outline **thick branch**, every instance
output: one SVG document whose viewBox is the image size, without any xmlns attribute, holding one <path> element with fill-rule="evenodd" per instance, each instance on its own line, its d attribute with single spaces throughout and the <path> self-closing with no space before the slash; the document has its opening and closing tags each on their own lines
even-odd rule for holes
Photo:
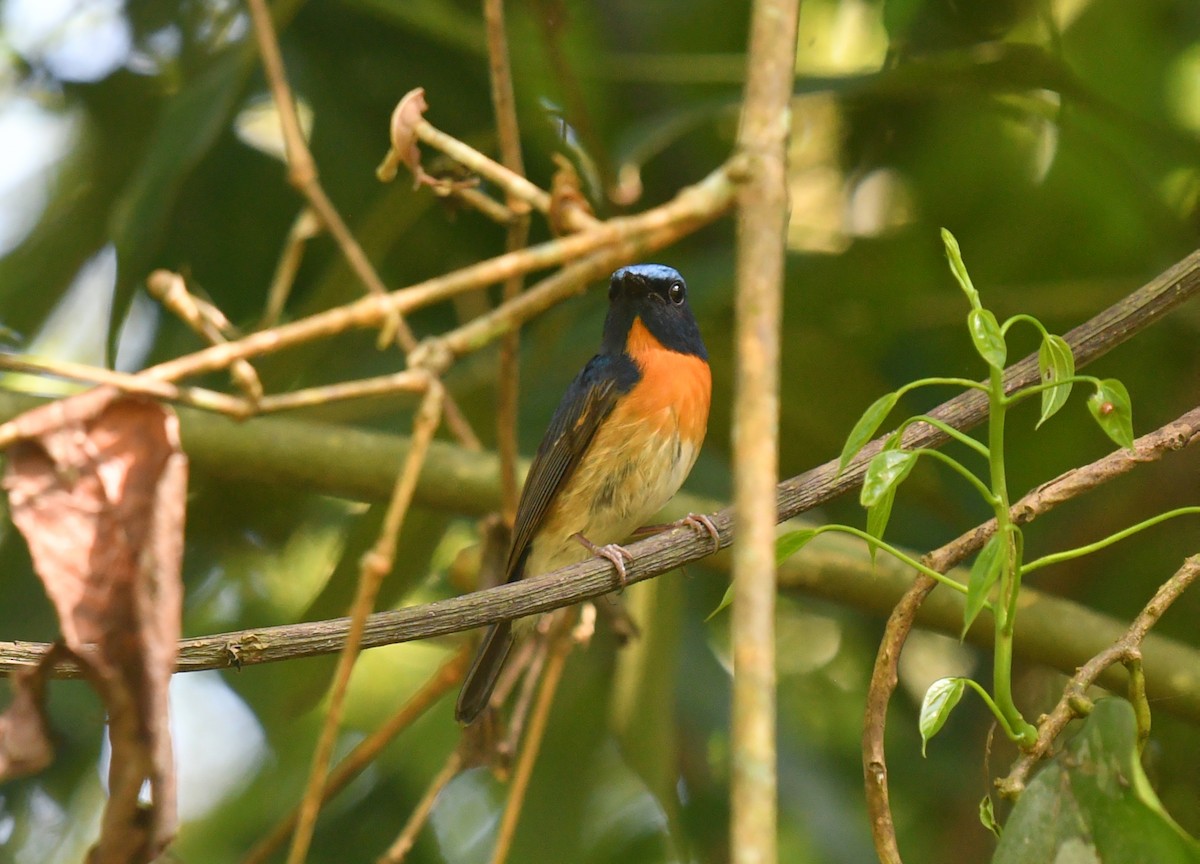
<svg viewBox="0 0 1200 864">
<path fill-rule="evenodd" d="M 386 499 L 395 480 L 388 467 L 402 461 L 409 445 L 405 438 L 279 418 L 259 418 L 241 423 L 196 411 L 180 410 L 184 444 L 194 464 L 213 472 L 299 486 L 323 493 L 370 500 Z M 592 560 L 546 577 L 421 607 L 373 615 L 364 634 L 364 648 L 442 635 L 577 602 L 613 589 L 609 564 Z M 1123 629 L 1109 618 L 1025 588 L 1031 606 L 1023 609 L 1017 652 L 1071 671 L 1117 638 Z M 339 651 L 346 621 L 328 621 L 222 634 L 183 641 L 180 668 L 186 671 L 328 653 Z M 803 569 L 786 566 L 780 581 L 849 605 L 886 614 L 912 579 L 881 556 L 874 573 L 860 549 L 838 553 L 834 558 L 807 558 L 838 539 L 822 538 L 796 560 L 808 562 Z M 1195 253 L 1120 303 L 1075 330 L 1068 337 L 1083 362 L 1095 358 L 1157 320 L 1200 288 L 1200 253 Z M 495 458 L 434 441 L 415 493 L 419 504 L 478 514 L 497 509 L 499 496 Z M 1197 652 L 1151 634 L 1144 647 L 1152 686 L 1169 710 L 1200 719 L 1200 676 Z M 631 547 L 639 557 L 629 576 L 635 582 L 706 557 L 712 540 L 686 528 L 653 537 Z M 832 462 L 779 484 L 780 519 L 829 501 L 852 486 L 845 476 L 836 478 Z M 954 633 L 962 623 L 960 600 L 946 592 L 937 592 L 923 608 L 917 621 Z M 33 665 L 46 648 L 45 643 L 0 643 L 0 674 Z M 982 406 L 960 397 L 943 404 L 937 411 L 965 426 L 980 422 Z M 0 418 L 10 419 L 42 401 L 28 396 L 0 393 Z M 725 546 L 732 540 L 730 514 L 726 510 L 713 517 Z M 681 496 L 675 504 L 684 509 L 703 513 L 705 503 Z M 1012 377 L 1035 364 L 1028 358 L 1009 370 Z M 1181 431 L 1173 436 L 1177 448 L 1195 435 Z M 861 476 L 862 457 L 845 474 Z M 927 426 L 909 435 L 933 438 Z"/>
</svg>

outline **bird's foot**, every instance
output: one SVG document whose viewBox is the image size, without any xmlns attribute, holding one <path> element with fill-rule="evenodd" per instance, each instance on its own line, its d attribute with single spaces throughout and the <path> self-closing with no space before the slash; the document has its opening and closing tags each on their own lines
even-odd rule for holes
<svg viewBox="0 0 1200 864">
<path fill-rule="evenodd" d="M 685 526 L 700 530 L 708 535 L 713 541 L 712 553 L 721 549 L 719 531 L 715 524 L 709 516 L 702 514 L 689 514 L 683 518 L 670 523 L 650 525 L 641 527 L 635 530 L 634 536 L 648 536 L 672 529 Z"/>
<path fill-rule="evenodd" d="M 573 535 L 576 540 L 595 556 L 602 557 L 612 563 L 617 572 L 618 581 L 621 589 L 625 587 L 627 583 L 626 561 L 633 562 L 635 557 L 626 549 L 618 544 L 608 544 L 601 546 L 595 544 L 581 533 L 577 533 Z"/>
</svg>

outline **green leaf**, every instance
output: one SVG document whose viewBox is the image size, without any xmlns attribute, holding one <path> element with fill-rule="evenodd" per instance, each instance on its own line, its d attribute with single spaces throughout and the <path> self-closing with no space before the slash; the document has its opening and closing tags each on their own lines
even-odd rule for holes
<svg viewBox="0 0 1200 864">
<path fill-rule="evenodd" d="M 869 508 L 876 504 L 885 493 L 899 485 L 911 471 L 916 462 L 918 454 L 911 451 L 897 449 L 882 451 L 874 456 L 868 465 L 860 495 L 860 502 L 863 507 Z"/>
<path fill-rule="evenodd" d="M 248 49 L 232 51 L 190 82 L 168 101 L 159 117 L 143 158 L 113 206 L 108 221 L 108 232 L 118 254 L 118 276 L 109 323 L 108 345 L 110 356 L 115 355 L 115 343 L 136 288 L 153 266 L 180 192 L 188 176 L 220 138 L 235 108 L 235 102 L 255 68 L 256 53 Z"/>
<path fill-rule="evenodd" d="M 973 285 L 962 258 L 960 248 L 956 239 L 948 229 L 942 228 L 941 233 L 951 271 L 960 285 L 974 309 L 980 308 L 979 294 Z"/>
<path fill-rule="evenodd" d="M 786 533 L 776 539 L 776 563 L 781 564 L 809 543 L 818 533 L 818 528 L 801 529 Z"/>
<path fill-rule="evenodd" d="M 1092 415 L 1103 430 L 1115 443 L 1132 451 L 1134 440 L 1131 403 L 1128 391 L 1118 379 L 1106 379 L 1099 382 L 1097 389 L 1088 399 L 1088 407 Z"/>
<path fill-rule="evenodd" d="M 869 535 L 882 541 L 890 517 L 895 495 L 895 488 L 893 487 L 886 492 L 878 501 L 867 510 L 867 523 L 866 530 Z M 878 547 L 872 544 L 868 546 L 871 563 L 874 564 Z"/>
<path fill-rule="evenodd" d="M 961 699 L 966 685 L 965 679 L 955 677 L 938 679 L 926 691 L 919 713 L 919 729 L 922 739 L 922 755 L 925 756 L 927 743 L 942 727 L 953 709 Z"/>
<path fill-rule="evenodd" d="M 998 838 L 1001 836 L 1001 831 L 1000 826 L 995 816 L 993 801 L 989 795 L 985 795 L 979 805 L 979 818 L 982 825 L 990 831 Z"/>
<path fill-rule="evenodd" d="M 898 393 L 892 392 L 880 397 L 869 406 L 853 427 L 847 438 L 839 460 L 838 474 L 845 470 L 851 460 L 873 436 L 886 417 L 898 401 Z"/>
<path fill-rule="evenodd" d="M 734 586 L 731 581 L 718 605 L 706 618 L 705 621 L 711 621 L 717 615 L 732 604 L 734 596 Z"/>
<path fill-rule="evenodd" d="M 976 557 L 969 574 L 964 613 L 964 621 L 960 637 L 963 638 L 986 603 L 991 589 L 999 578 L 1003 563 L 1002 547 L 1003 533 L 996 532 Z"/>
<path fill-rule="evenodd" d="M 1073 386 L 1069 379 L 1075 374 L 1075 364 L 1073 354 L 1070 347 L 1062 337 L 1050 334 L 1044 338 L 1039 349 L 1038 358 L 1039 372 L 1042 382 L 1046 384 L 1057 381 L 1065 381 L 1061 385 L 1043 390 L 1041 396 L 1041 415 L 1035 428 L 1039 427 L 1065 405 Z"/>
<path fill-rule="evenodd" d="M 972 341 L 979 355 L 991 366 L 998 369 L 1003 369 L 1006 361 L 1006 345 L 998 323 L 993 313 L 989 310 L 975 307 L 968 315 L 968 327 Z"/>
<path fill-rule="evenodd" d="M 1200 860 L 1200 844 L 1186 834 L 1165 811 L 1142 768 L 1136 745 L 1136 722 L 1133 708 L 1123 699 L 1109 698 L 1099 700 L 1079 731 L 1055 760 L 1034 776 L 1010 814 L 991 864 L 1028 864 L 1048 862 L 1134 862 L 1141 864 L 1197 864 Z"/>
</svg>

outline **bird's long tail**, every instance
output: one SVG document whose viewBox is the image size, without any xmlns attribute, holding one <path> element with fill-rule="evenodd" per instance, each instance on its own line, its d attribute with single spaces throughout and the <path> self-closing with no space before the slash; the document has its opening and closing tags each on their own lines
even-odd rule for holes
<svg viewBox="0 0 1200 864">
<path fill-rule="evenodd" d="M 459 723 L 470 724 L 480 715 L 488 703 L 506 659 L 514 643 L 511 622 L 503 621 L 492 625 L 486 632 L 461 688 L 456 706 L 455 716 Z"/>
</svg>

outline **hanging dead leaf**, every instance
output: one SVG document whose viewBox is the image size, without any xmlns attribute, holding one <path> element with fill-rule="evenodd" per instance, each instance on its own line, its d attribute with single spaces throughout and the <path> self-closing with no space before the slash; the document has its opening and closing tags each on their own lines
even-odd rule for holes
<svg viewBox="0 0 1200 864">
<path fill-rule="evenodd" d="M 11 680 L 13 699 L 0 717 L 0 781 L 37 773 L 46 768 L 53 761 L 54 750 L 44 709 L 44 687 L 47 673 L 53 663 L 52 655 L 56 653 L 52 648 L 44 657 L 36 668 L 14 674 Z"/>
<path fill-rule="evenodd" d="M 98 843 L 88 858 L 94 864 L 152 861 L 165 847 L 175 832 L 175 787 L 168 719 L 168 685 L 175 666 L 182 594 L 180 579 L 187 465 L 179 445 L 178 420 L 159 404 L 101 389 L 30 411 L 19 423 L 24 436 L 9 449 L 5 481 L 14 522 L 25 536 L 35 568 L 57 612 L 63 639 L 101 695 L 109 716 L 112 751 L 108 799 Z M 148 808 L 138 804 L 139 790 L 148 782 L 151 794 Z"/>
</svg>

